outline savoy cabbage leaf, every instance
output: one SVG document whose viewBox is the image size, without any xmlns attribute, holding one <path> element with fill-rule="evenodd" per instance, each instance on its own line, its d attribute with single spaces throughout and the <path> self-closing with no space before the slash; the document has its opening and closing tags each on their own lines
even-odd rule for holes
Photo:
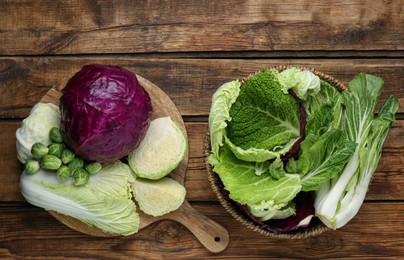
<svg viewBox="0 0 404 260">
<path fill-rule="evenodd" d="M 229 113 L 230 108 L 238 96 L 240 91 L 240 87 L 241 83 L 237 80 L 236 80 L 225 83 L 217 89 L 212 98 L 212 103 L 209 116 L 209 129 L 211 148 L 211 154 L 209 158 L 209 162 L 213 165 L 217 163 L 219 156 L 219 151 L 224 142 L 223 141 L 226 134 L 227 121 L 231 120 Z"/>
<path fill-rule="evenodd" d="M 267 171 L 258 176 L 256 173 L 256 164 L 253 162 L 247 162 L 237 158 L 226 145 L 223 145 L 220 157 L 220 163 L 214 167 L 214 171 L 218 174 L 224 185 L 225 189 L 229 191 L 230 198 L 244 205 L 256 205 L 265 202 L 270 202 L 274 208 L 280 209 L 288 204 L 296 195 L 301 190 L 300 177 L 298 174 L 286 174 L 282 178 L 274 179 Z"/>
<path fill-rule="evenodd" d="M 230 146 L 238 158 L 248 161 L 262 161 L 275 158 L 288 152 L 292 145 L 300 135 L 300 110 L 298 101 L 291 95 L 283 93 L 277 77 L 278 71 L 263 70 L 263 71 L 255 75 L 242 85 L 240 92 L 236 100 L 230 109 L 230 116 L 232 120 L 228 124 L 226 131 Z"/>
</svg>

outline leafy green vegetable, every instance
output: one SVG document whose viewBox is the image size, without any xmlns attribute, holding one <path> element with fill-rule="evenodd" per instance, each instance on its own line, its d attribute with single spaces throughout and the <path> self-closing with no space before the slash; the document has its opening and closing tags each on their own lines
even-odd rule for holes
<svg viewBox="0 0 404 260">
<path fill-rule="evenodd" d="M 292 173 L 296 173 L 300 174 L 302 183 L 302 191 L 308 191 L 317 190 L 322 183 L 338 175 L 343 169 L 346 163 L 351 157 L 356 147 L 355 143 L 346 139 L 341 130 L 333 129 L 324 134 L 306 150 L 306 145 L 303 145 L 301 155 L 297 161 L 292 158 L 287 165 L 287 170 Z"/>
<path fill-rule="evenodd" d="M 78 187 L 74 186 L 69 181 L 62 183 L 57 180 L 52 172 L 41 169 L 35 175 L 28 175 L 24 172 L 21 176 L 20 181 L 20 185 L 22 194 L 29 203 L 50 210 L 73 217 L 80 220 L 90 226 L 94 226 L 106 232 L 115 234 L 128 235 L 138 232 L 140 218 L 136 211 L 136 207 L 132 200 L 130 191 L 134 178 L 128 166 L 118 161 L 107 165 L 97 174 L 92 176 L 87 185 Z"/>
<path fill-rule="evenodd" d="M 209 162 L 213 165 L 217 164 L 219 157 L 219 150 L 224 142 L 224 138 L 226 134 L 227 121 L 230 121 L 231 119 L 229 112 L 231 106 L 239 95 L 241 83 L 237 80 L 229 82 L 227 82 L 217 89 L 212 98 L 212 103 L 210 111 L 209 120 L 209 127 L 210 135 L 211 149 L 212 153 L 209 157 Z"/>
<path fill-rule="evenodd" d="M 214 96 L 210 117 L 210 128 L 212 151 L 208 161 L 219 176 L 231 199 L 242 205 L 247 217 L 254 216 L 253 222 L 282 218 L 292 219 L 295 212 L 297 194 L 306 194 L 310 191 L 316 191 L 315 205 L 316 215 L 329 227 L 338 228 L 346 224 L 357 212 L 362 204 L 369 184 L 381 155 L 381 147 L 390 128 L 399 105 L 398 100 L 392 96 L 387 99 L 380 110 L 378 117 L 374 118 L 375 108 L 384 82 L 380 78 L 362 73 L 353 78 L 346 90 L 341 92 L 329 83 L 319 79 L 311 72 L 292 68 L 281 72 L 264 70 L 247 80 L 241 87 L 232 83 L 225 84 Z M 307 205 L 299 203 L 299 209 L 304 211 Z M 286 223 L 282 230 L 291 230 Z M 297 148 L 296 143 L 300 143 L 300 148 L 296 154 Z M 225 86 L 231 90 L 224 93 Z M 304 113 L 299 114 L 299 109 L 304 109 Z M 313 209 L 312 203 L 308 208 Z"/>
<path fill-rule="evenodd" d="M 242 204 L 255 205 L 265 202 L 271 202 L 273 206 L 279 209 L 287 205 L 296 195 L 301 189 L 300 178 L 298 174 L 285 174 L 285 176 L 279 179 L 274 179 L 267 171 L 259 176 L 255 174 L 255 163 L 241 160 L 234 156 L 234 155 L 228 147 L 224 145 L 220 155 L 220 163 L 214 167 L 214 171 L 218 173 L 225 187 L 230 193 L 230 198 Z"/>
<path fill-rule="evenodd" d="M 345 107 L 344 129 L 347 134 L 349 139 L 358 142 L 361 148 L 366 141 L 367 135 L 370 129 L 371 123 L 374 117 L 375 107 L 379 98 L 382 87 L 384 83 L 382 79 L 375 76 L 364 74 L 358 74 L 349 84 L 349 90 L 342 93 Z"/>
<path fill-rule="evenodd" d="M 270 160 L 274 158 L 278 158 L 283 155 L 287 153 L 291 148 L 296 140 L 297 139 L 292 139 L 286 144 L 285 144 L 283 148 L 277 147 L 272 151 L 267 150 L 258 148 L 250 148 L 246 150 L 243 149 L 235 145 L 225 136 L 225 142 L 226 144 L 232 151 L 236 156 L 238 158 L 245 161 L 256 162 L 264 162 L 268 160 Z"/>
<path fill-rule="evenodd" d="M 336 215 L 331 221 L 335 221 L 334 227 L 338 228 L 344 225 L 357 214 L 364 200 L 369 185 L 382 154 L 382 145 L 394 120 L 394 114 L 398 108 L 398 100 L 391 95 L 386 101 L 379 113 L 379 116 L 373 121 L 370 129 L 366 146 L 360 150 L 359 155 L 360 160 L 359 165 L 359 169 L 350 181 L 350 182 L 355 184 L 350 185 L 341 201 Z M 386 106 L 390 106 L 389 111 L 381 111 L 387 108 Z"/>
<path fill-rule="evenodd" d="M 331 124 L 333 117 L 334 111 L 334 107 L 332 103 L 327 103 L 317 109 L 314 113 L 309 116 L 308 117 L 308 121 L 306 125 L 305 132 L 306 135 L 314 135 L 318 137 L 331 129 L 332 129 Z"/>
<path fill-rule="evenodd" d="M 334 87 L 328 83 L 321 80 L 321 88 L 319 92 L 314 96 L 309 96 L 305 102 L 304 100 L 304 105 L 307 117 L 307 122 L 305 132 L 306 136 L 307 135 L 313 134 L 318 136 L 333 128 L 340 129 L 340 123 L 342 115 L 342 96 L 340 92 Z"/>
<path fill-rule="evenodd" d="M 218 173 L 231 199 L 247 206 L 252 214 L 263 221 L 282 215 L 282 211 L 290 213 L 291 201 L 299 191 L 317 191 L 316 208 L 318 216 L 331 227 L 338 221 L 333 217 L 338 209 L 341 213 L 354 197 L 366 190 L 371 177 L 360 177 L 372 175 L 379 159 L 375 154 L 379 154 L 383 141 L 375 138 L 377 131 L 388 131 L 398 103 L 390 97 L 376 120 L 373 116 L 375 106 L 378 100 L 383 82 L 380 78 L 371 75 L 361 74 L 357 76 L 350 82 L 348 90 L 341 93 L 328 83 L 320 80 L 310 72 L 292 68 L 281 73 L 265 70 L 246 81 L 238 92 L 239 87 L 231 84 L 224 86 L 233 86 L 235 91 L 226 95 L 218 91 L 215 95 L 222 98 L 223 103 L 218 103 L 218 98 L 213 99 L 210 122 L 216 122 L 216 127 L 210 124 L 212 151 L 209 161 L 214 167 L 214 171 Z M 284 162 L 278 158 L 287 152 L 299 136 L 299 105 L 288 92 L 291 88 L 297 96 L 302 99 L 307 117 L 307 123 L 305 127 L 305 137 L 297 158 L 292 158 L 287 161 L 285 170 Z M 279 192 L 299 186 L 295 194 L 291 192 L 280 202 Z M 295 180 L 295 182 L 284 182 L 281 186 L 276 186 L 283 180 Z M 357 214 L 346 209 L 344 215 Z M 363 185 L 360 191 L 355 189 Z M 275 158 L 272 162 L 266 161 Z"/>
<path fill-rule="evenodd" d="M 341 109 L 340 105 L 342 101 L 342 97 L 341 92 L 329 83 L 325 81 L 321 80 L 320 83 L 321 83 L 321 87 L 318 93 L 317 94 L 312 96 L 308 96 L 307 100 L 304 101 L 305 109 L 308 116 L 310 116 L 311 115 L 325 104 L 329 104 L 333 103 L 334 105 L 335 113 L 339 118 L 341 115 Z M 339 123 L 339 121 L 336 122 Z"/>
<path fill-rule="evenodd" d="M 242 86 L 239 95 L 234 103 L 231 107 L 229 113 L 232 120 L 228 122 L 227 131 L 228 143 L 230 147 L 239 159 L 250 161 L 263 161 L 275 158 L 287 152 L 291 147 L 300 134 L 299 104 L 292 96 L 282 92 L 280 85 L 276 77 L 277 72 L 265 70 L 255 75 Z"/>
<path fill-rule="evenodd" d="M 273 178 L 278 180 L 279 179 L 285 176 L 286 172 L 284 168 L 284 164 L 282 160 L 278 158 L 277 158 L 269 165 L 268 169 L 269 173 L 272 177 Z"/>
<path fill-rule="evenodd" d="M 363 202 L 369 184 L 381 155 L 381 148 L 392 123 L 399 105 L 398 100 L 394 97 L 389 97 L 380 110 L 378 118 L 374 118 L 374 110 L 376 105 L 384 82 L 379 78 L 371 75 L 363 74 L 358 74 L 349 84 L 349 90 L 343 93 L 345 111 L 345 115 L 342 119 L 343 128 L 347 135 L 349 140 L 356 142 L 357 146 L 353 155 L 340 175 L 333 179 L 321 185 L 315 201 L 316 214 L 328 227 L 336 229 L 341 227 L 347 223 L 351 218 L 355 216 Z"/>
<path fill-rule="evenodd" d="M 274 207 L 271 203 L 265 202 L 263 201 L 262 203 L 255 205 L 249 205 L 248 208 L 249 212 L 261 221 L 265 221 L 273 219 L 284 219 L 286 218 L 294 215 L 296 211 L 295 206 L 293 203 L 289 204 L 284 207 L 280 208 L 278 207 Z"/>
<path fill-rule="evenodd" d="M 309 95 L 316 95 L 320 90 L 320 80 L 318 76 L 309 71 L 305 70 L 301 70 L 297 68 L 292 67 L 292 68 L 281 71 L 277 77 L 281 85 L 281 87 L 284 93 L 287 94 L 289 89 L 293 90 L 294 92 L 300 99 L 305 100 L 307 99 Z"/>
</svg>

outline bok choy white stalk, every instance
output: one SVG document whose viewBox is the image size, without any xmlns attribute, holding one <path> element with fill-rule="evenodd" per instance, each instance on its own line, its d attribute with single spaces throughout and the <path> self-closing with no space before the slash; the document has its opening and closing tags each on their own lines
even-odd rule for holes
<svg viewBox="0 0 404 260">
<path fill-rule="evenodd" d="M 344 92 L 343 96 L 345 108 L 345 113 L 343 121 L 343 130 L 346 132 L 348 139 L 357 143 L 356 150 L 340 175 L 333 179 L 322 184 L 317 193 L 315 204 L 316 215 L 320 218 L 322 222 L 332 229 L 336 229 L 343 226 L 357 214 L 364 200 L 371 180 L 381 156 L 382 145 L 393 122 L 395 114 L 398 109 L 399 104 L 398 100 L 394 96 L 390 96 L 383 105 L 379 112 L 378 117 L 374 118 L 374 110 L 378 100 L 383 83 L 381 79 L 374 76 L 364 74 L 360 74 L 349 83 L 349 90 Z"/>
</svg>

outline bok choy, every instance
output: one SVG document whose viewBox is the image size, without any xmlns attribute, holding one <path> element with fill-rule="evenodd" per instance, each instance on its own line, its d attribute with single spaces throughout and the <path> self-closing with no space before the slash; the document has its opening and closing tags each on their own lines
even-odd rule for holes
<svg viewBox="0 0 404 260">
<path fill-rule="evenodd" d="M 350 140 L 354 141 L 358 144 L 353 155 L 341 175 L 322 184 L 318 192 L 315 202 L 316 215 L 329 227 L 334 229 L 342 227 L 344 225 L 355 216 L 363 202 L 369 185 L 381 156 L 382 145 L 395 118 L 394 116 L 399 107 L 399 103 L 397 97 L 391 96 L 386 100 L 381 108 L 377 117 L 374 117 L 374 109 L 378 100 L 383 83 L 381 79 L 370 75 L 360 74 L 352 80 L 349 86 L 349 92 L 343 93 L 346 114 L 344 118 L 343 125 L 344 130 Z"/>
</svg>

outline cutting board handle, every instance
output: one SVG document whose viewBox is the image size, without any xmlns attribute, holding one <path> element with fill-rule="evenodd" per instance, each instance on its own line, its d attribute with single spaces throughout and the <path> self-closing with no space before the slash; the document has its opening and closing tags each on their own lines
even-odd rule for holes
<svg viewBox="0 0 404 260">
<path fill-rule="evenodd" d="M 184 203 L 177 211 L 172 217 L 172 219 L 182 224 L 189 229 L 202 244 L 210 251 L 215 253 L 223 251 L 227 246 L 229 242 L 229 235 L 227 230 L 222 226 L 216 222 L 203 215 L 196 210 L 185 200 Z"/>
</svg>

